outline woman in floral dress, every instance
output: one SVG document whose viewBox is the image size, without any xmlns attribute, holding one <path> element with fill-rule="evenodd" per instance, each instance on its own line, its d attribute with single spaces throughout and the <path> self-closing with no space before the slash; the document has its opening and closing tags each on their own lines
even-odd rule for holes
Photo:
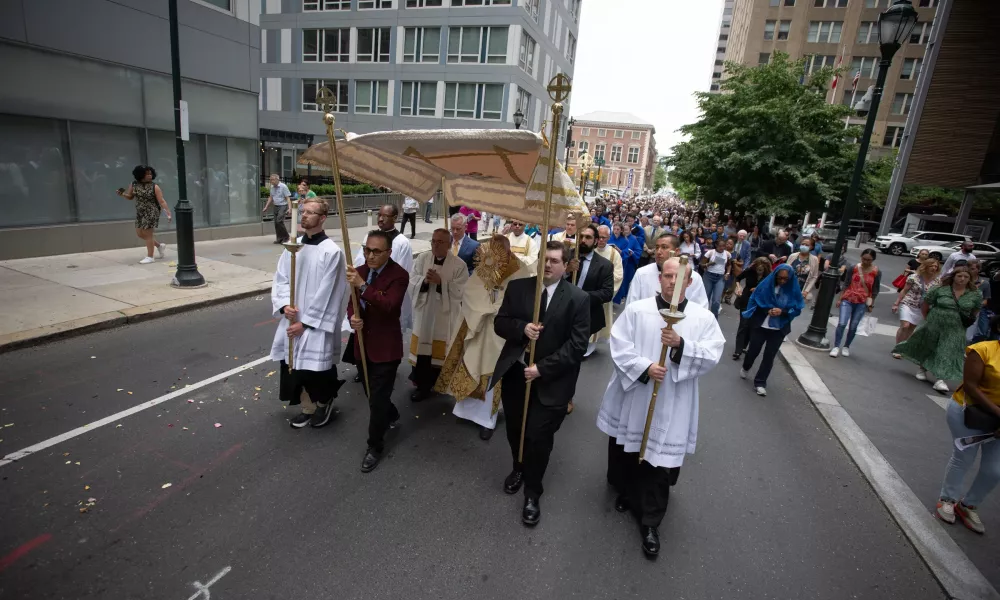
<svg viewBox="0 0 1000 600">
<path fill-rule="evenodd" d="M 153 183 L 157 173 L 151 166 L 139 165 L 133 171 L 134 181 L 127 190 L 119 190 L 118 194 L 127 199 L 135 201 L 136 209 L 136 217 L 135 226 L 137 236 L 145 242 L 147 256 L 138 262 L 142 264 L 154 263 L 153 252 L 156 247 L 160 258 L 164 258 L 166 245 L 154 240 L 154 232 L 158 225 L 161 210 L 165 211 L 168 221 L 172 220 L 172 216 L 159 186 Z"/>
<path fill-rule="evenodd" d="M 924 297 L 928 291 L 939 284 L 940 274 L 940 264 L 938 260 L 933 258 L 925 258 L 918 265 L 914 273 L 909 274 L 905 283 L 892 307 L 892 312 L 898 314 L 900 319 L 900 325 L 896 334 L 896 344 L 902 342 L 910 338 L 916 328 L 925 320 L 921 311 Z M 903 357 L 898 353 L 893 352 L 893 357 L 898 359 Z"/>
</svg>

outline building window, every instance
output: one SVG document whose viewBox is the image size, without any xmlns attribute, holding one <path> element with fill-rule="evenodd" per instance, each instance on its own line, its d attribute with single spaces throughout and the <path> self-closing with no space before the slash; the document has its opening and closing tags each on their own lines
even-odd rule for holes
<svg viewBox="0 0 1000 600">
<path fill-rule="evenodd" d="M 723 66 L 724 62 L 724 61 L 720 59 L 715 61 L 715 66 Z"/>
<path fill-rule="evenodd" d="M 714 79 L 721 79 L 722 73 L 720 72 L 713 72 L 712 77 Z"/>
<path fill-rule="evenodd" d="M 198 0 L 201 2 L 213 6 L 217 7 L 228 12 L 232 12 L 231 0 Z"/>
<path fill-rule="evenodd" d="M 390 55 L 390 34 L 391 28 L 386 27 L 384 28 L 358 28 L 357 55 L 357 62 L 367 62 L 388 63 Z"/>
<path fill-rule="evenodd" d="M 619 139 L 623 139 L 624 137 L 624 131 L 622 130 L 615 130 L 614 133 L 614 138 Z"/>
<path fill-rule="evenodd" d="M 605 155 L 606 145 L 602 143 L 600 143 L 595 145 L 594 160 L 605 160 Z"/>
<path fill-rule="evenodd" d="M 344 10 L 350 10 L 351 6 L 351 0 L 303 0 L 303 11 L 321 11 Z"/>
<path fill-rule="evenodd" d="M 638 131 L 634 131 L 632 132 L 631 133 L 631 139 L 633 140 L 637 140 L 641 139 L 642 135 L 642 132 Z"/>
<path fill-rule="evenodd" d="M 783 20 L 779 22 L 777 37 L 778 40 L 787 40 L 789 35 L 790 29 L 790 23 L 792 22 Z"/>
<path fill-rule="evenodd" d="M 640 151 L 639 147 L 635 146 L 630 146 L 628 153 L 627 162 L 633 164 L 638 164 L 639 160 L 639 155 Z"/>
<path fill-rule="evenodd" d="M 588 151 L 589 149 L 589 141 L 579 141 L 578 143 L 577 141 L 577 146 L 581 154 Z"/>
<path fill-rule="evenodd" d="M 389 81 L 356 81 L 355 100 L 355 114 L 387 114 L 388 91 Z"/>
<path fill-rule="evenodd" d="M 530 93 L 520 87 L 518 91 L 517 105 L 522 112 L 525 123 L 530 122 L 530 114 L 532 97 Z"/>
<path fill-rule="evenodd" d="M 769 41 L 774 39 L 775 30 L 776 26 L 776 21 L 772 20 L 768 20 L 765 22 L 764 35 L 764 40 Z M 724 50 L 723 48 L 719 50 Z"/>
<path fill-rule="evenodd" d="M 913 99 L 913 95 L 909 93 L 897 93 L 891 107 L 891 114 L 898 115 L 908 115 Z"/>
<path fill-rule="evenodd" d="M 797 0 L 784 0 L 784 5 L 787 7 L 794 7 L 795 5 L 795 1 Z"/>
<path fill-rule="evenodd" d="M 913 44 L 925 44 L 929 40 L 933 26 L 933 21 L 929 22 L 923 23 L 917 23 L 911 32 L 909 41 Z"/>
<path fill-rule="evenodd" d="M 536 23 L 538 22 L 539 8 L 539 0 L 526 0 L 522 5 Z"/>
<path fill-rule="evenodd" d="M 437 86 L 436 82 L 426 82 L 404 81 L 401 87 L 400 116 L 416 116 L 435 117 L 436 92 Z"/>
<path fill-rule="evenodd" d="M 607 133 L 607 129 L 598 129 L 597 132 L 597 137 L 606 137 Z"/>
<path fill-rule="evenodd" d="M 447 83 L 446 88 L 444 108 L 444 117 L 449 118 L 460 118 L 490 120 L 500 120 L 502 115 L 503 91 L 504 84 L 461 83 Z"/>
<path fill-rule="evenodd" d="M 450 27 L 449 35 L 447 63 L 475 63 L 504 64 L 506 60 L 508 27 Z"/>
<path fill-rule="evenodd" d="M 518 66 L 529 75 L 533 75 L 534 60 L 537 44 L 533 38 L 525 32 L 522 33 L 519 50 Z"/>
<path fill-rule="evenodd" d="M 850 71 L 852 78 L 854 74 L 858 74 L 862 78 L 875 78 L 877 72 L 878 58 L 874 57 L 854 57 L 851 64 Z"/>
<path fill-rule="evenodd" d="M 897 148 L 901 142 L 903 136 L 904 128 L 903 126 L 897 126 L 889 125 L 886 129 L 885 135 L 883 139 L 882 145 L 894 148 Z"/>
<path fill-rule="evenodd" d="M 611 159 L 610 157 L 611 162 L 621 162 L 622 158 L 622 145 L 613 145 L 611 152 Z"/>
<path fill-rule="evenodd" d="M 922 62 L 922 58 L 906 58 L 904 60 L 900 74 L 900 79 L 909 80 L 913 80 L 918 79 Z"/>
<path fill-rule="evenodd" d="M 758 60 L 758 65 L 765 65 L 769 63 L 770 59 L 770 53 L 759 53 Z"/>
<path fill-rule="evenodd" d="M 878 30 L 876 22 L 862 22 L 859 27 L 856 42 L 860 44 L 874 43 L 878 43 Z"/>
<path fill-rule="evenodd" d="M 442 7 L 442 0 L 406 0 L 406 8 L 425 8 Z"/>
<path fill-rule="evenodd" d="M 831 55 L 813 55 L 805 57 L 805 72 L 808 74 L 812 74 L 824 67 L 834 67 L 837 56 Z"/>
<path fill-rule="evenodd" d="M 303 41 L 302 58 L 303 62 L 348 62 L 350 51 L 350 29 L 309 29 L 303 30 Z"/>
<path fill-rule="evenodd" d="M 452 7 L 475 6 L 485 6 L 496 5 L 494 6 L 503 5 L 508 6 L 511 4 L 511 0 L 452 0 L 451 5 Z"/>
<path fill-rule="evenodd" d="M 846 8 L 848 5 L 848 0 L 814 0 L 814 7 L 839 8 Z"/>
<path fill-rule="evenodd" d="M 720 34 L 719 39 L 720 43 L 722 41 L 727 41 L 728 39 L 728 34 Z"/>
<path fill-rule="evenodd" d="M 590 136 L 590 128 L 581 128 L 581 135 L 582 137 L 586 137 Z"/>
<path fill-rule="evenodd" d="M 710 87 L 710 91 L 715 92 L 715 91 L 719 91 L 720 87 L 718 84 L 712 84 Z"/>
<path fill-rule="evenodd" d="M 440 58 L 440 49 L 441 27 L 407 27 L 404 31 L 403 63 L 418 63 L 423 62 L 438 63 Z"/>
<path fill-rule="evenodd" d="M 569 32 L 567 39 L 566 52 L 566 57 L 570 64 L 574 64 L 575 58 L 575 54 L 577 46 L 577 41 L 575 37 Z"/>
<path fill-rule="evenodd" d="M 574 21 L 579 21 L 580 12 L 581 8 L 581 4 L 582 0 L 570 0 L 570 10 Z"/>
<path fill-rule="evenodd" d="M 879 8 L 880 4 L 886 4 L 887 7 L 889 5 L 881 0 L 865 0 L 865 8 Z"/>
<path fill-rule="evenodd" d="M 325 80 L 307 79 L 302 81 L 302 111 L 316 111 L 320 110 L 315 101 L 319 91 L 323 87 L 328 87 L 333 94 L 335 104 L 332 110 L 334 112 L 348 112 L 348 80 Z"/>
<path fill-rule="evenodd" d="M 919 0 L 918 7 L 937 7 L 940 0 Z"/>
<path fill-rule="evenodd" d="M 375 9 L 393 9 L 393 0 L 359 0 L 358 5 L 358 10 Z"/>
<path fill-rule="evenodd" d="M 818 22 L 814 21 L 810 23 L 807 40 L 808 42 L 821 43 L 840 43 L 841 37 L 843 22 Z"/>
</svg>

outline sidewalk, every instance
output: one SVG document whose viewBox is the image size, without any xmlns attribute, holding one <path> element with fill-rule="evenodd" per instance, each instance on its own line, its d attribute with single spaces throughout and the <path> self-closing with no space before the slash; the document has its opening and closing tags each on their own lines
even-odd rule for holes
<svg viewBox="0 0 1000 600">
<path fill-rule="evenodd" d="M 135 248 L 0 261 L 0 301 L 6 308 L 0 319 L 0 353 L 43 341 L 99 330 L 251 296 L 269 293 L 277 260 L 282 248 L 273 244 L 274 236 L 196 242 L 197 265 L 207 284 L 198 289 L 175 288 L 169 285 L 176 269 L 176 246 L 169 246 L 165 258 L 153 264 L 139 265 L 144 250 Z M 415 254 L 429 249 L 430 232 L 442 225 L 441 219 L 428 224 L 419 219 L 416 239 L 410 241 Z M 349 229 L 353 257 L 369 227 Z M 340 229 L 330 229 L 326 233 L 337 243 L 342 242 Z"/>
</svg>

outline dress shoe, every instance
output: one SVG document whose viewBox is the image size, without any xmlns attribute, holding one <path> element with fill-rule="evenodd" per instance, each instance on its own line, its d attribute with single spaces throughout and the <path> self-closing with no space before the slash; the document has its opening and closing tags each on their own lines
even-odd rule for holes
<svg viewBox="0 0 1000 600">
<path fill-rule="evenodd" d="M 376 468 L 380 461 L 382 454 L 381 452 L 369 447 L 366 452 L 361 464 L 361 471 L 365 473 L 370 472 Z"/>
<path fill-rule="evenodd" d="M 522 520 L 525 525 L 532 526 L 537 525 L 540 519 L 540 508 L 538 499 L 526 497 L 524 503 L 522 514 Z"/>
<path fill-rule="evenodd" d="M 652 557 L 657 556 L 660 548 L 660 544 L 658 532 L 655 527 L 641 526 L 642 548 L 646 555 Z"/>
<path fill-rule="evenodd" d="M 363 374 L 359 369 L 359 371 L 354 378 L 353 382 L 358 383 L 362 383 L 363 381 Z"/>
<path fill-rule="evenodd" d="M 620 513 L 623 513 L 629 510 L 630 506 L 629 500 L 624 494 L 620 494 L 616 497 L 615 504 L 615 510 Z"/>
<path fill-rule="evenodd" d="M 741 353 L 737 352 L 736 352 L 732 354 L 732 360 L 739 360 L 741 357 Z"/>
<path fill-rule="evenodd" d="M 504 484 L 504 491 L 508 494 L 515 494 L 521 489 L 523 482 L 523 471 L 514 469 L 505 479 Z"/>
<path fill-rule="evenodd" d="M 426 399 L 430 396 L 429 392 L 418 389 L 414 389 L 411 393 L 410 398 L 411 402 L 420 402 Z"/>
<path fill-rule="evenodd" d="M 479 434 L 480 439 L 484 441 L 488 441 L 493 437 L 494 430 L 486 427 L 481 426 Z"/>
</svg>

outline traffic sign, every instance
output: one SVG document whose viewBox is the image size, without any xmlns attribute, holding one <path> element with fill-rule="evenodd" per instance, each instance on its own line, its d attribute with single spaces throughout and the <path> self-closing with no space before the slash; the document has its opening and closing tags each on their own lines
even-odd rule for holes
<svg viewBox="0 0 1000 600">
<path fill-rule="evenodd" d="M 600 167 L 604 166 L 605 162 L 606 161 L 602 158 L 597 158 L 599 159 L 595 159 L 594 163 L 595 165 Z"/>
</svg>

